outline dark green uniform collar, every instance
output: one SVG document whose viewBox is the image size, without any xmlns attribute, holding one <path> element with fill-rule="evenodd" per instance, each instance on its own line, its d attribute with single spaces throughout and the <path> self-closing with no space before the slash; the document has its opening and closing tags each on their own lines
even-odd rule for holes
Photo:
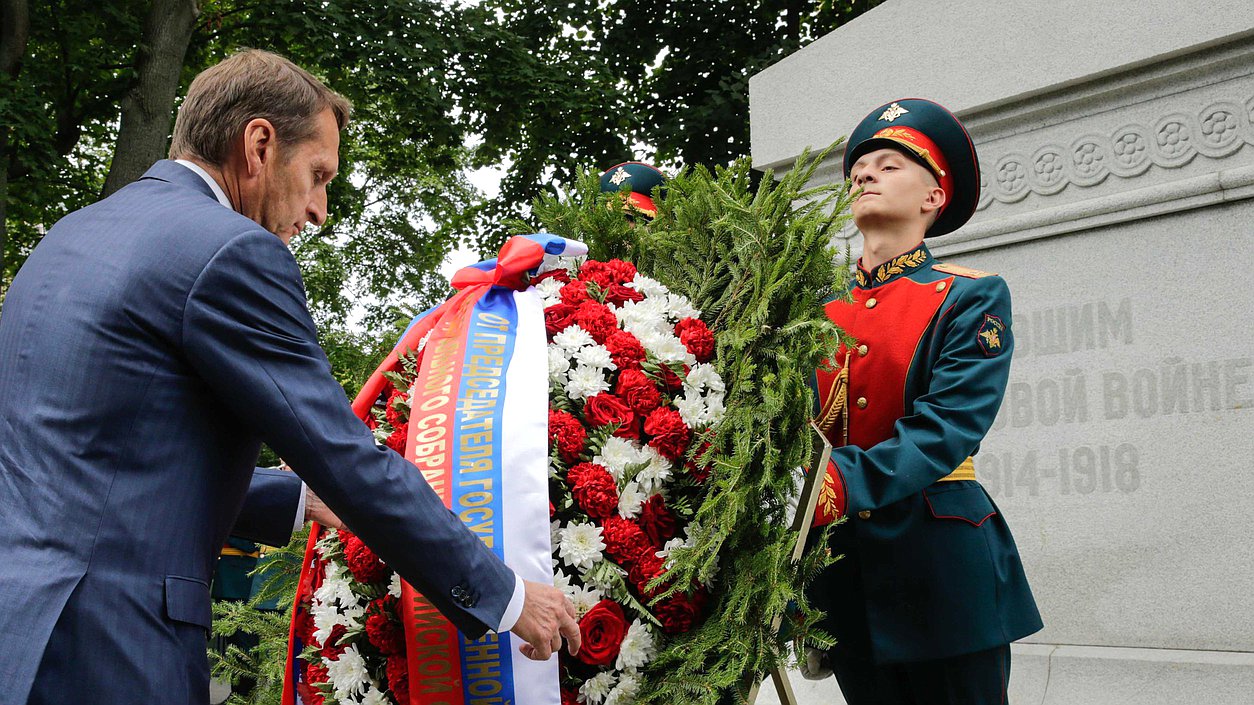
<svg viewBox="0 0 1254 705">
<path fill-rule="evenodd" d="M 857 287 L 867 289 L 882 285 L 904 276 L 929 265 L 935 261 L 929 250 L 925 244 L 921 243 L 918 246 L 881 264 L 870 271 L 864 270 L 860 258 L 855 269 L 855 279 Z"/>
</svg>

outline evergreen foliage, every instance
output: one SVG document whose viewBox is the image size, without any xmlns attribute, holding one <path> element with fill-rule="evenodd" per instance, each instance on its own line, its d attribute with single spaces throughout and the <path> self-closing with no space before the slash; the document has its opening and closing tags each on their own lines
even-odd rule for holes
<svg viewBox="0 0 1254 705">
<path fill-rule="evenodd" d="M 694 582 L 715 577 L 713 600 L 704 625 L 672 639 L 647 669 L 640 703 L 717 703 L 743 700 L 754 680 L 788 660 L 787 642 L 772 631 L 777 619 L 787 617 L 791 636 L 818 646 L 831 641 L 814 628 L 819 616 L 806 602 L 803 587 L 833 560 L 816 540 L 797 565 L 790 560 L 797 536 L 788 529 L 789 508 L 798 495 L 799 469 L 808 463 L 813 439 L 808 426 L 812 413 L 811 373 L 833 354 L 841 334 L 824 314 L 823 303 L 847 291 L 849 267 L 840 267 L 830 241 L 847 218 L 848 192 L 843 184 L 805 188 L 831 149 L 816 155 L 805 154 L 778 183 L 769 172 L 754 190 L 747 158 L 712 172 L 699 165 L 669 180 L 654 221 L 632 227 L 599 191 L 596 174 L 583 174 L 569 199 L 543 197 L 534 207 L 537 224 L 514 223 L 518 231 L 540 228 L 589 243 L 592 259 L 628 258 L 644 273 L 691 300 L 716 335 L 718 371 L 727 385 L 725 417 L 711 437 L 713 452 L 702 455 L 697 462 L 713 465 L 708 494 L 695 517 L 697 545 L 671 553 L 675 563 L 658 600 Z"/>
</svg>

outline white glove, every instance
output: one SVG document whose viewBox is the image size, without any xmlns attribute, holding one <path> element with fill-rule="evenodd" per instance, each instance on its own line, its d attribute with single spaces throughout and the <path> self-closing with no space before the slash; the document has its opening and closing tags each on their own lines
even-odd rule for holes
<svg viewBox="0 0 1254 705">
<path fill-rule="evenodd" d="M 805 646 L 805 658 L 800 665 L 800 671 L 803 677 L 808 680 L 823 680 L 833 675 L 833 671 L 826 651 Z"/>
</svg>

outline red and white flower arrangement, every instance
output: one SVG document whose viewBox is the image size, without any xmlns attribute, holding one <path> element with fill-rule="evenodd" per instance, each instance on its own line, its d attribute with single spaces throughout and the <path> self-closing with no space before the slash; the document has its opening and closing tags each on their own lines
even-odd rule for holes
<svg viewBox="0 0 1254 705">
<path fill-rule="evenodd" d="M 668 636 L 687 632 L 700 622 L 709 586 L 693 585 L 661 600 L 671 552 L 692 544 L 702 528 L 691 521 L 704 496 L 710 458 L 703 457 L 706 432 L 723 417 L 724 383 L 712 365 L 715 338 L 691 303 L 619 259 L 606 262 L 559 259 L 533 282 L 544 299 L 548 351 L 551 530 L 555 584 L 569 596 L 578 611 L 583 646 L 576 658 L 561 652 L 562 705 L 631 705 L 639 694 L 644 670 Z M 323 528 L 317 538 L 314 562 L 299 593 L 310 598 L 298 606 L 294 629 L 303 646 L 297 691 L 306 705 L 394 705 L 408 703 L 408 677 L 403 624 L 398 613 L 401 593 L 400 578 L 351 532 Z M 403 453 L 408 433 L 409 391 L 422 357 L 422 345 L 398 360 L 368 422 L 379 443 Z"/>
</svg>

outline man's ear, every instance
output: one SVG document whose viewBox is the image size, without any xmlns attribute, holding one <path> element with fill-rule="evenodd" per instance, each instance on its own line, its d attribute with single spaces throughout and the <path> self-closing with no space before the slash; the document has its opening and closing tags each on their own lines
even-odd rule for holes
<svg viewBox="0 0 1254 705">
<path fill-rule="evenodd" d="M 921 207 L 924 214 L 938 214 L 947 202 L 947 197 L 942 188 L 936 186 L 929 189 L 928 193 Z"/>
<path fill-rule="evenodd" d="M 255 118 L 247 123 L 243 131 L 243 145 L 245 161 L 249 175 L 254 177 L 260 174 L 264 166 L 275 158 L 275 149 L 276 145 L 275 130 L 272 124 L 264 118 Z"/>
</svg>

